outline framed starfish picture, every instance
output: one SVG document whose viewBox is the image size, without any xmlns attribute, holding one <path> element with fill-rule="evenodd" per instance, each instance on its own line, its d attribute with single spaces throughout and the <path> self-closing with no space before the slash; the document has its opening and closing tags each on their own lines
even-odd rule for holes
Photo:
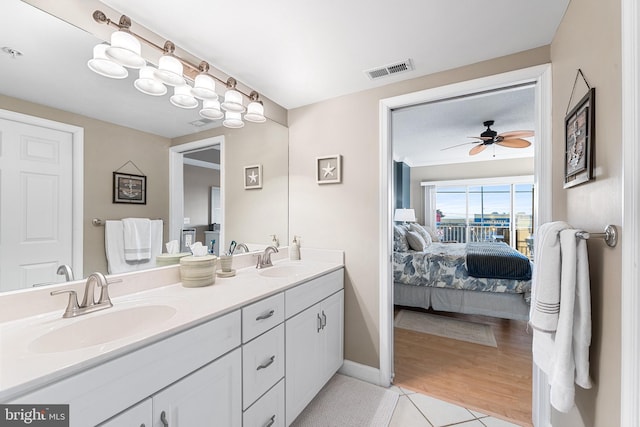
<svg viewBox="0 0 640 427">
<path fill-rule="evenodd" d="M 258 189 L 262 188 L 262 165 L 254 165 L 250 166 L 244 166 L 244 189 Z"/>
<path fill-rule="evenodd" d="M 316 180 L 318 184 L 339 183 L 341 182 L 341 155 L 332 155 L 316 158 Z"/>
</svg>

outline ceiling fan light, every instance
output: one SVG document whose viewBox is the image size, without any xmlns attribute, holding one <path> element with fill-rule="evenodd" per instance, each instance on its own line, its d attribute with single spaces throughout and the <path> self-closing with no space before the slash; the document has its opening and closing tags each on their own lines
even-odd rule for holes
<svg viewBox="0 0 640 427">
<path fill-rule="evenodd" d="M 157 96 L 161 96 L 167 93 L 167 89 L 165 85 L 161 82 L 156 79 L 154 75 L 155 70 L 156 69 L 150 66 L 146 66 L 141 68 L 139 72 L 139 78 L 135 80 L 134 85 L 139 91 L 148 95 Z"/>
<path fill-rule="evenodd" d="M 102 43 L 95 46 L 93 50 L 93 58 L 89 60 L 87 64 L 90 69 L 96 73 L 106 77 L 117 79 L 125 79 L 128 75 L 128 71 L 121 65 L 108 58 L 105 53 L 106 49 L 109 45 Z"/>
<path fill-rule="evenodd" d="M 197 98 L 203 100 L 218 100 L 218 95 L 215 90 L 215 80 L 210 76 L 206 74 L 202 73 L 195 76 L 194 86 L 192 89 L 192 94 Z"/>
<path fill-rule="evenodd" d="M 174 94 L 170 98 L 170 102 L 175 106 L 186 109 L 192 109 L 198 107 L 198 102 L 195 97 L 191 94 L 191 90 L 190 86 L 186 85 L 176 86 L 174 89 Z"/>
<path fill-rule="evenodd" d="M 239 112 L 227 111 L 225 114 L 225 120 L 223 121 L 223 125 L 228 128 L 240 128 L 244 127 L 244 123 L 241 118 L 241 113 Z"/>
<path fill-rule="evenodd" d="M 141 55 L 141 44 L 133 35 L 128 32 L 120 30 L 111 34 L 111 46 L 108 47 L 105 52 L 107 57 L 126 67 L 138 69 L 146 65 L 146 61 Z"/>
<path fill-rule="evenodd" d="M 254 101 L 249 103 L 247 107 L 247 112 L 243 117 L 248 121 L 256 123 L 263 123 L 267 120 L 264 116 L 264 108 L 261 102 Z"/>
<path fill-rule="evenodd" d="M 220 102 L 217 100 L 203 100 L 203 107 L 199 113 L 202 117 L 213 120 L 218 120 L 224 117 L 224 114 L 221 110 Z"/>
<path fill-rule="evenodd" d="M 245 108 L 242 103 L 242 94 L 234 89 L 230 89 L 225 92 L 224 101 L 221 105 L 226 111 L 231 112 L 241 113 L 245 111 Z"/>
<path fill-rule="evenodd" d="M 167 54 L 160 57 L 158 67 L 154 74 L 157 79 L 166 84 L 172 86 L 178 86 L 185 85 L 185 80 L 183 76 L 183 65 L 177 58 L 169 54 Z"/>
</svg>

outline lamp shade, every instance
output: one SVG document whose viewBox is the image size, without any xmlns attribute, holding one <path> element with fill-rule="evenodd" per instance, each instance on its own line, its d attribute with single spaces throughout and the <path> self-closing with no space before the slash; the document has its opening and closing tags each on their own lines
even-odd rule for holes
<svg viewBox="0 0 640 427">
<path fill-rule="evenodd" d="M 217 120 L 223 118 L 225 114 L 221 111 L 220 102 L 217 100 L 207 100 L 209 99 L 203 101 L 203 107 L 199 113 L 202 117 L 213 120 Z"/>
<path fill-rule="evenodd" d="M 174 94 L 170 98 L 170 102 L 175 106 L 186 109 L 192 109 L 198 107 L 198 101 L 192 96 L 191 91 L 191 87 L 185 84 L 186 85 L 176 86 L 174 89 Z"/>
<path fill-rule="evenodd" d="M 178 86 L 185 85 L 185 80 L 183 76 L 183 64 L 176 58 L 168 53 L 159 58 L 158 69 L 154 73 L 155 77 L 162 82 L 171 86 Z"/>
<path fill-rule="evenodd" d="M 245 125 L 241 118 L 241 113 L 237 112 L 227 111 L 225 114 L 225 120 L 223 121 L 223 125 L 228 128 L 241 128 Z"/>
<path fill-rule="evenodd" d="M 245 111 L 245 108 L 242 103 L 242 94 L 234 89 L 230 89 L 225 92 L 224 101 L 221 105 L 226 111 L 233 112 L 241 113 Z"/>
<path fill-rule="evenodd" d="M 414 209 L 396 209 L 394 215 L 394 221 L 403 222 L 416 222 L 415 212 Z"/>
<path fill-rule="evenodd" d="M 87 64 L 90 69 L 100 75 L 111 78 L 120 79 L 125 79 L 128 75 L 128 71 L 121 65 L 113 61 L 106 56 L 105 52 L 109 45 L 103 43 L 95 46 L 93 50 L 93 58 L 89 60 Z"/>
<path fill-rule="evenodd" d="M 207 74 L 201 73 L 195 77 L 194 86 L 191 90 L 193 95 L 197 98 L 203 100 L 209 99 L 214 100 L 218 99 L 218 95 L 215 90 L 215 82 L 213 78 Z"/>
<path fill-rule="evenodd" d="M 262 123 L 266 121 L 266 119 L 264 116 L 264 109 L 263 105 L 259 102 L 254 101 L 249 103 L 247 107 L 247 112 L 243 117 L 248 121 L 258 123 Z"/>
<path fill-rule="evenodd" d="M 150 66 L 146 66 L 141 68 L 139 72 L 139 78 L 134 82 L 134 86 L 141 92 L 149 95 L 156 96 L 161 96 L 167 93 L 167 89 L 165 85 L 161 82 L 156 79 L 154 75 L 155 70 L 156 69 Z"/>
<path fill-rule="evenodd" d="M 138 69 L 146 65 L 146 61 L 141 55 L 141 44 L 133 35 L 125 31 L 119 30 L 111 34 L 111 46 L 108 47 L 105 52 L 107 57 L 126 67 Z"/>
</svg>

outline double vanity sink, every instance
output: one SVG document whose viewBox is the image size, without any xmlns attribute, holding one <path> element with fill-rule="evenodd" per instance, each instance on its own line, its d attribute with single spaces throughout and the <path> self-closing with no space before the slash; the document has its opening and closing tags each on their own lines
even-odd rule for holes
<svg viewBox="0 0 640 427">
<path fill-rule="evenodd" d="M 23 397 L 64 379 L 171 337 L 275 295 L 280 294 L 299 285 L 343 269 L 342 251 L 330 251 L 336 254 L 297 261 L 277 260 L 272 267 L 257 269 L 251 266 L 236 269 L 236 276 L 229 278 L 216 278 L 215 285 L 199 288 L 185 288 L 179 282 L 141 289 L 135 286 L 136 279 L 144 276 L 143 272 L 120 276 L 121 281 L 109 286 L 115 290 L 111 308 L 70 318 L 62 318 L 66 299 L 40 291 L 35 298 L 53 298 L 59 309 L 39 313 L 23 318 L 16 318 L 0 323 L 0 334 L 3 349 L 0 359 L 0 403 L 19 401 Z M 178 266 L 160 268 L 154 274 L 165 272 L 175 278 Z M 36 301 L 35 305 L 51 306 L 51 301 L 41 304 Z"/>
</svg>

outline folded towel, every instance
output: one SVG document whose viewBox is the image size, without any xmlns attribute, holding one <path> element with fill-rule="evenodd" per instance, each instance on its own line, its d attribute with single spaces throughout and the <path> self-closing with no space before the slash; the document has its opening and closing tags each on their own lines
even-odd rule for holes
<svg viewBox="0 0 640 427">
<path fill-rule="evenodd" d="M 108 267 L 108 273 L 113 274 L 140 270 L 152 268 L 156 266 L 156 257 L 162 253 L 163 231 L 163 220 L 151 220 L 151 257 L 148 261 L 129 262 L 125 261 L 124 254 L 124 242 L 123 221 L 117 220 L 109 220 L 105 222 L 105 249 Z"/>
<path fill-rule="evenodd" d="M 535 250 L 529 322 L 533 328 L 544 331 L 555 331 L 557 327 L 560 305 L 560 282 L 561 276 L 560 231 L 571 228 L 566 222 L 558 221 L 546 223 L 540 226 L 535 238 Z"/>
<path fill-rule="evenodd" d="M 151 259 L 151 220 L 144 218 L 126 218 L 122 220 L 123 225 L 124 251 L 124 255 L 125 261 L 145 261 Z"/>
</svg>

